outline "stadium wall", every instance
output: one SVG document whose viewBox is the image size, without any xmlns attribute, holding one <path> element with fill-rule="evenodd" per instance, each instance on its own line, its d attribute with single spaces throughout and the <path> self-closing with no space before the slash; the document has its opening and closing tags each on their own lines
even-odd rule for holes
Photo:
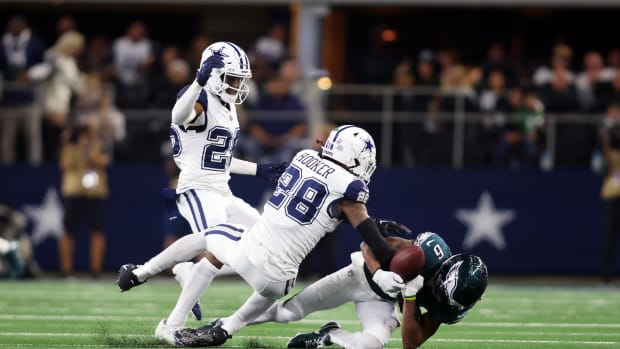
<svg viewBox="0 0 620 349">
<path fill-rule="evenodd" d="M 435 231 L 444 236 L 454 252 L 470 251 L 484 257 L 492 274 L 537 275 L 543 274 L 594 275 L 600 272 L 603 238 L 603 207 L 599 195 L 601 178 L 586 169 L 558 170 L 548 173 L 533 171 L 465 170 L 432 169 L 401 170 L 377 170 L 370 187 L 372 195 L 368 205 L 373 216 L 400 220 L 416 232 Z M 106 270 L 116 270 L 123 262 L 144 262 L 161 249 L 163 240 L 164 208 L 160 190 L 166 183 L 163 167 L 153 165 L 116 166 L 109 169 L 111 194 L 107 207 L 107 224 L 108 246 L 105 265 Z M 62 208 L 58 200 L 60 175 L 56 167 L 23 167 L 0 167 L 0 201 L 8 202 L 28 214 L 31 220 L 30 235 L 36 243 L 35 256 L 45 271 L 57 271 L 58 267 L 55 237 L 60 233 L 58 216 Z M 329 270 L 349 263 L 349 253 L 358 249 L 360 236 L 345 224 L 331 240 L 336 246 L 314 254 L 334 253 Z M 269 183 L 253 177 L 236 176 L 230 181 L 233 191 L 254 205 L 261 205 L 270 195 Z M 88 235 L 85 226 L 77 235 L 76 268 L 86 271 L 88 258 Z M 620 271 L 620 258 L 616 258 L 616 271 Z"/>
</svg>

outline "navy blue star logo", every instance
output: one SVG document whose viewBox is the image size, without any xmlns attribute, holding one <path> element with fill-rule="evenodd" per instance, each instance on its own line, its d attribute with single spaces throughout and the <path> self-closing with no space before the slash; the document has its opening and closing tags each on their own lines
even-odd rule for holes
<svg viewBox="0 0 620 349">
<path fill-rule="evenodd" d="M 374 145 L 370 139 L 367 139 L 363 141 L 365 144 L 363 149 L 361 150 L 363 151 L 367 151 L 371 152 L 373 150 L 374 146 Z"/>
<path fill-rule="evenodd" d="M 223 46 L 216 50 L 214 49 L 210 49 L 214 56 L 226 57 L 230 57 L 227 54 L 223 53 L 224 46 Z"/>
</svg>

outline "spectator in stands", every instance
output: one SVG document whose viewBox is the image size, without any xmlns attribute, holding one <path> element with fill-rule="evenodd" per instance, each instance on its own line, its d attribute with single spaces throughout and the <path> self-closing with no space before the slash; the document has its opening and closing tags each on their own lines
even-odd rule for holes
<svg viewBox="0 0 620 349">
<path fill-rule="evenodd" d="M 302 98 L 302 90 L 301 81 L 302 73 L 297 60 L 293 58 L 285 58 L 281 63 L 278 73 L 279 77 L 285 81 L 289 86 L 290 93 L 297 97 Z"/>
<path fill-rule="evenodd" d="M 457 101 L 458 98 L 463 98 L 464 111 L 474 111 L 478 110 L 477 96 L 473 86 L 481 76 L 478 69 L 474 68 L 469 70 L 464 66 L 457 64 L 444 71 L 441 77 L 440 96 L 440 110 L 447 112 L 454 112 L 458 106 Z"/>
<path fill-rule="evenodd" d="M 126 126 L 125 115 L 115 107 L 114 100 L 113 88 L 109 83 L 105 83 L 101 78 L 99 74 L 95 72 L 91 72 L 87 77 L 84 90 L 80 94 L 76 101 L 76 109 L 77 123 L 80 124 L 91 118 L 96 119 L 98 123 L 98 136 L 106 153 L 109 154 L 111 159 L 117 144 L 123 142 L 126 136 Z"/>
<path fill-rule="evenodd" d="M 510 86 L 514 86 L 517 81 L 517 70 L 515 64 L 511 62 L 506 56 L 504 48 L 500 43 L 492 43 L 488 49 L 486 59 L 482 64 L 483 76 L 483 81 L 488 81 L 489 76 L 492 72 L 497 71 L 501 72 L 504 77 L 505 85 Z"/>
<path fill-rule="evenodd" d="M 562 113 L 579 112 L 580 108 L 578 103 L 576 90 L 571 78 L 571 73 L 566 70 L 559 70 L 553 73 L 551 82 L 540 89 L 540 95 L 545 108 L 546 112 L 551 113 Z"/>
<path fill-rule="evenodd" d="M 620 102 L 620 74 L 616 74 L 613 79 L 609 85 L 605 84 L 599 84 L 598 88 L 596 92 L 596 100 L 594 110 L 597 111 L 605 111 L 612 104 Z"/>
<path fill-rule="evenodd" d="M 59 249 L 61 272 L 66 277 L 70 277 L 74 273 L 73 262 L 75 247 L 75 235 L 83 218 L 88 222 L 90 230 L 90 272 L 93 277 L 98 277 L 102 270 L 106 245 L 106 239 L 104 231 L 105 219 L 105 207 L 108 194 L 108 185 L 106 169 L 110 161 L 109 155 L 105 153 L 101 142 L 98 138 L 98 121 L 93 118 L 87 118 L 79 127 L 72 131 L 67 142 L 63 147 L 60 162 L 60 168 L 62 172 L 62 180 L 61 191 L 64 198 L 65 208 L 64 225 L 66 230 L 59 240 Z"/>
<path fill-rule="evenodd" d="M 620 236 L 620 103 L 615 102 L 608 107 L 601 132 L 601 138 L 604 157 L 607 163 L 608 171 L 605 177 L 601 193 L 602 198 L 605 204 L 605 238 L 603 258 L 604 263 L 603 268 L 603 282 L 608 283 L 612 281 L 614 265 L 614 251 L 618 248 L 617 244 Z"/>
<path fill-rule="evenodd" d="M 212 43 L 211 39 L 207 36 L 203 34 L 198 34 L 192 41 L 189 49 L 186 56 L 188 62 L 191 67 L 200 67 L 201 60 L 203 51 L 207 47 Z M 251 66 L 254 68 L 254 65 Z"/>
<path fill-rule="evenodd" d="M 2 111 L 2 117 L 0 117 L 0 129 L 2 129 L 0 148 L 0 159 L 2 163 L 9 164 L 16 162 L 17 153 L 16 148 L 17 134 L 20 126 L 24 131 L 28 150 L 27 158 L 30 164 L 39 164 L 42 159 L 41 128 L 41 118 L 40 111 L 35 100 L 35 95 L 32 85 L 28 84 L 28 78 L 27 73 L 28 69 L 42 61 L 45 50 L 44 43 L 31 31 L 25 18 L 21 16 L 13 16 L 8 20 L 7 30 L 2 37 L 2 45 L 0 45 L 0 77 L 4 82 L 3 92 L 0 99 L 0 107 Z"/>
<path fill-rule="evenodd" d="M 80 93 L 84 86 L 84 77 L 78 68 L 76 59 L 83 51 L 85 39 L 81 33 L 73 31 L 63 33 L 53 47 L 46 52 L 44 62 L 31 68 L 28 76 L 33 80 L 41 81 L 42 87 L 42 95 L 45 119 L 44 120 L 43 137 L 45 160 L 50 161 L 57 161 L 60 147 L 60 136 L 63 129 L 67 126 L 72 98 L 76 93 Z"/>
<path fill-rule="evenodd" d="M 518 87 L 512 89 L 509 94 L 509 98 L 510 110 L 512 113 L 497 147 L 495 159 L 496 164 L 503 167 L 509 167 L 515 169 L 522 167 L 534 166 L 543 145 L 542 129 L 544 125 L 544 106 L 533 90 L 525 91 Z"/>
<path fill-rule="evenodd" d="M 551 84 L 555 76 L 559 74 L 564 75 L 563 79 L 567 79 L 569 84 L 572 84 L 574 79 L 574 74 L 570 69 L 570 65 L 572 57 L 572 50 L 567 44 L 557 44 L 553 49 L 551 60 L 551 67 L 543 66 L 537 68 L 532 77 L 532 82 L 537 86 L 547 86 Z"/>
<path fill-rule="evenodd" d="M 272 68 L 277 69 L 282 61 L 287 56 L 286 33 L 286 28 L 284 24 L 280 23 L 274 23 L 269 29 L 268 34 L 259 38 L 258 39 L 255 44 L 255 54 L 266 57 Z"/>
<path fill-rule="evenodd" d="M 249 130 L 248 137 L 243 142 L 241 146 L 245 156 L 249 161 L 266 162 L 289 162 L 295 153 L 306 146 L 307 124 L 306 108 L 298 98 L 291 94 L 288 83 L 280 77 L 276 77 L 267 84 L 265 93 L 260 98 L 256 107 L 255 113 L 258 117 L 252 118 L 249 122 Z"/>
<path fill-rule="evenodd" d="M 165 75 L 161 77 L 155 82 L 152 96 L 151 105 L 160 108 L 167 108 L 176 101 L 178 92 L 190 81 L 190 76 L 191 74 L 189 64 L 185 61 L 181 59 L 175 59 L 164 66 L 165 71 Z"/>
<path fill-rule="evenodd" d="M 504 75 L 501 70 L 492 70 L 489 74 L 484 85 L 486 87 L 480 92 L 479 99 L 479 105 L 480 111 L 485 113 L 483 117 L 482 123 L 469 126 L 476 127 L 477 135 L 477 147 L 470 153 L 477 154 L 483 163 L 492 163 L 494 156 L 499 134 L 498 126 L 500 127 L 504 125 L 507 114 L 511 113 L 511 106 L 509 101 L 508 92 Z"/>
<path fill-rule="evenodd" d="M 595 92 L 598 86 L 604 84 L 608 85 L 615 78 L 615 71 L 613 68 L 605 67 L 602 56 L 598 51 L 589 51 L 584 55 L 583 60 L 584 70 L 578 74 L 575 80 L 575 84 L 577 91 L 577 97 L 583 111 L 587 112 L 591 111 L 595 106 L 596 99 L 595 96 Z"/>
<path fill-rule="evenodd" d="M 57 20 L 56 25 L 56 31 L 58 35 L 58 37 L 62 36 L 65 33 L 71 31 L 78 31 L 77 24 L 74 17 L 68 14 L 64 14 Z"/>
<path fill-rule="evenodd" d="M 493 70 L 488 75 L 485 89 L 481 91 L 479 98 L 479 106 L 481 111 L 490 113 L 499 112 L 510 112 L 510 107 L 507 95 L 506 86 L 506 80 L 502 71 L 498 70 Z"/>
<path fill-rule="evenodd" d="M 404 59 L 395 68 L 392 85 L 398 89 L 395 97 L 394 106 L 395 112 L 408 112 L 415 110 L 415 101 L 416 95 L 407 90 L 415 85 L 414 70 L 413 63 L 408 59 Z M 412 167 L 414 163 L 414 148 L 419 138 L 415 136 L 419 128 L 417 123 L 406 122 L 404 123 L 396 123 L 397 127 L 395 127 L 397 138 L 392 141 L 400 146 L 395 147 L 396 152 L 396 156 L 401 155 L 398 153 L 401 149 L 402 155 L 403 162 L 407 167 Z"/>
<path fill-rule="evenodd" d="M 89 39 L 84 53 L 80 59 L 80 68 L 84 71 L 98 73 L 103 80 L 107 82 L 112 82 L 114 75 L 114 69 L 111 49 L 110 48 L 110 43 L 108 37 L 101 35 L 97 35 Z"/>
<path fill-rule="evenodd" d="M 611 68 L 616 70 L 620 69 L 620 48 L 616 47 L 610 50 L 607 55 L 607 60 L 606 65 Z"/>
<path fill-rule="evenodd" d="M 113 44 L 112 52 L 117 84 L 116 97 L 117 104 L 121 107 L 139 107 L 143 106 L 149 95 L 149 75 L 156 59 L 156 48 L 155 44 L 151 39 L 147 37 L 147 28 L 145 23 L 140 21 L 136 21 L 131 23 L 128 27 L 126 35 L 115 40 Z"/>
</svg>

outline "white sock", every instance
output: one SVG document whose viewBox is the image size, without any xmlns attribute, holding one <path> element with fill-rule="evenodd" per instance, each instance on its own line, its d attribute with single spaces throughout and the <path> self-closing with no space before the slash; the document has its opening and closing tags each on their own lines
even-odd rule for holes
<svg viewBox="0 0 620 349">
<path fill-rule="evenodd" d="M 268 310 L 270 306 L 274 304 L 275 300 L 262 296 L 255 291 L 238 310 L 233 315 L 228 318 L 226 323 L 221 327 L 227 331 L 229 335 L 233 335 L 237 331 L 242 328 Z"/>
<path fill-rule="evenodd" d="M 190 272 L 187 280 L 185 284 L 174 308 L 167 319 L 167 325 L 172 326 L 177 326 L 181 327 L 185 325 L 188 314 L 193 306 L 200 298 L 205 289 L 209 286 L 218 271 L 219 270 L 204 257 L 200 262 L 196 263 Z"/>
<path fill-rule="evenodd" d="M 0 255 L 3 255 L 7 253 L 11 250 L 11 244 L 8 240 L 1 238 L 0 239 Z"/>
<path fill-rule="evenodd" d="M 143 282 L 150 277 L 180 262 L 186 262 L 205 250 L 206 248 L 204 237 L 202 234 L 189 234 L 179 239 L 143 265 L 133 270 L 133 273 L 137 276 L 139 281 Z"/>
<path fill-rule="evenodd" d="M 342 330 L 333 330 L 329 332 L 331 342 L 345 348 L 368 349 L 379 349 L 383 348 L 383 343 L 374 336 L 366 333 L 360 332 L 350 332 Z"/>
</svg>

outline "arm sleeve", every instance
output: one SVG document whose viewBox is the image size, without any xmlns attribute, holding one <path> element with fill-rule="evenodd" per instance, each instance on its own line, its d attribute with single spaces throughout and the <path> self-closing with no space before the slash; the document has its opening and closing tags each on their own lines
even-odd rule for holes
<svg viewBox="0 0 620 349">
<path fill-rule="evenodd" d="M 200 102 L 200 98 L 204 92 L 202 88 L 195 80 L 193 83 L 183 88 L 179 93 L 175 104 L 172 110 L 172 123 L 179 125 L 183 125 L 195 117 L 195 111 L 194 107 L 196 102 Z M 204 103 L 203 107 L 206 111 L 206 98 L 204 98 Z"/>
<path fill-rule="evenodd" d="M 347 199 L 365 204 L 369 197 L 369 189 L 363 181 L 359 180 L 353 180 L 347 187 L 343 196 Z"/>
<path fill-rule="evenodd" d="M 233 157 L 231 161 L 230 168 L 230 172 L 232 173 L 244 175 L 256 175 L 257 168 L 257 164 L 255 163 L 243 160 Z"/>
<path fill-rule="evenodd" d="M 381 235 L 379 228 L 374 219 L 369 217 L 357 226 L 356 229 L 361 235 L 364 241 L 369 247 L 383 270 L 389 270 L 389 265 L 394 253 L 392 249 Z"/>
</svg>

